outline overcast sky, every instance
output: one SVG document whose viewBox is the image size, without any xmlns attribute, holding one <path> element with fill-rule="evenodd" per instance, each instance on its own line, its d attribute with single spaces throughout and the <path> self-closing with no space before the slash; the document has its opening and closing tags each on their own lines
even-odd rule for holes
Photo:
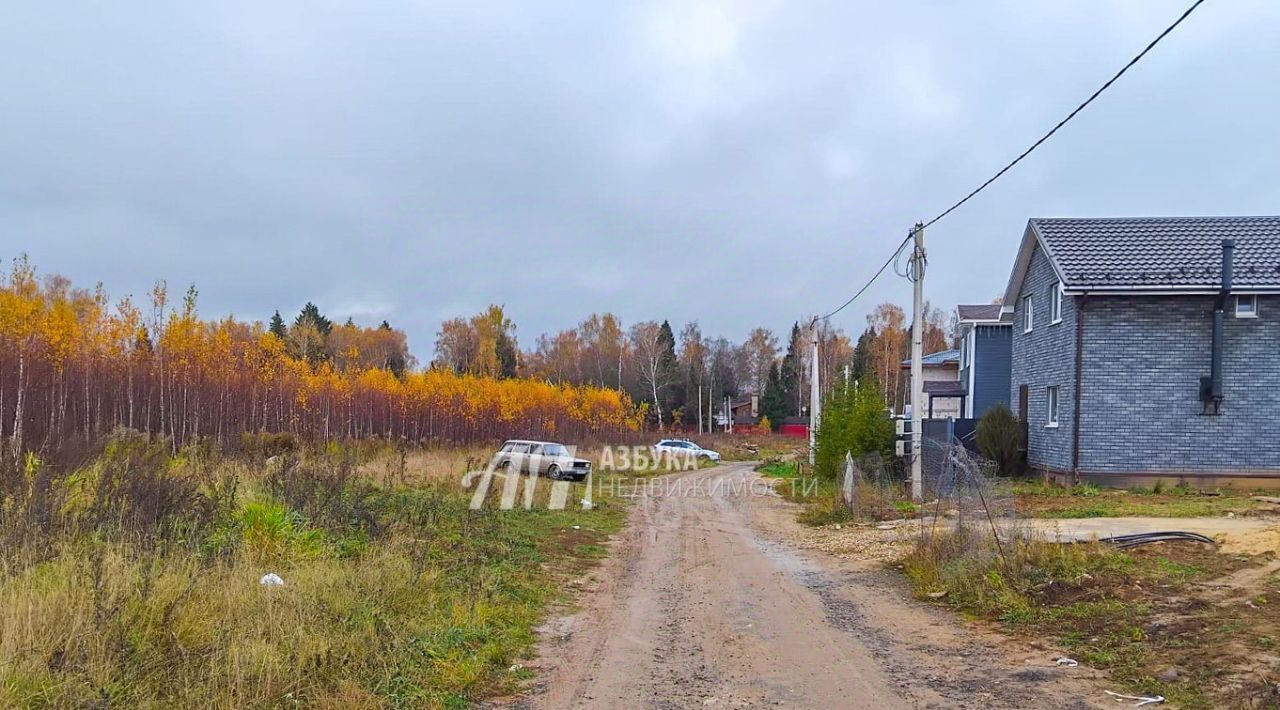
<svg viewBox="0 0 1280 710">
<path fill-rule="evenodd" d="M 49 3 L 18 1 L 0 4 L 0 259 L 26 251 L 39 269 L 142 298 L 158 278 L 178 291 L 195 282 L 203 315 L 266 320 L 276 307 L 290 316 L 312 299 L 333 319 L 388 320 L 407 331 L 415 355 L 429 361 L 440 320 L 504 303 L 526 348 L 540 332 L 571 327 L 592 311 L 612 311 L 625 320 L 699 321 L 705 333 L 741 340 L 757 324 L 783 332 L 798 318 L 835 307 L 869 276 L 914 221 L 935 215 L 1025 148 L 1180 14 L 1191 0 L 1026 0 L 954 2 L 595 2 L 158 2 Z M 1280 1 L 1210 0 L 1116 86 L 1027 162 L 927 234 L 930 262 L 927 296 L 938 306 L 987 301 L 1003 290 L 1025 222 L 1031 216 L 1280 214 Z M 887 299 L 910 305 L 909 283 L 892 276 L 833 321 L 856 335 L 872 305 Z"/>
</svg>

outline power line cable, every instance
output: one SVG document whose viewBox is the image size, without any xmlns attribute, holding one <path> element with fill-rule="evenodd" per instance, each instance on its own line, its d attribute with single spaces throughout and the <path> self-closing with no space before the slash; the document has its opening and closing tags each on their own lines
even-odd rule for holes
<svg viewBox="0 0 1280 710">
<path fill-rule="evenodd" d="M 1110 78 L 1066 116 L 1024 151 L 989 178 L 954 204 L 920 226 L 912 229 L 888 259 L 862 287 L 850 298 L 840 306 L 822 317 L 824 320 L 839 313 L 850 305 L 868 289 L 883 273 L 886 268 L 897 259 L 905 245 L 912 240 L 916 231 L 932 226 L 966 203 L 1000 178 L 1044 143 L 1094 101 L 1193 13 L 1206 0 L 1195 0 L 1180 16 Z"/>
</svg>

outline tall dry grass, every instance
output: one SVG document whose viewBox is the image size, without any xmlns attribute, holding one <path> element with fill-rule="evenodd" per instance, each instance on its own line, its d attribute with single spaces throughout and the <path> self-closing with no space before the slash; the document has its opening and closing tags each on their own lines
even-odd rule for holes
<svg viewBox="0 0 1280 710">
<path fill-rule="evenodd" d="M 4 459 L 0 476 L 0 706 L 231 707 L 298 705 L 322 707 L 454 707 L 510 688 L 519 675 L 509 669 L 531 646 L 535 622 L 560 591 L 546 563 L 574 552 L 556 543 L 574 524 L 604 533 L 617 523 L 612 511 L 469 511 L 469 494 L 456 486 L 473 451 L 380 451 L 365 459 L 340 450 L 315 454 L 279 453 L 258 462 L 227 460 L 210 451 L 191 450 L 169 457 L 166 443 L 122 433 L 97 457 L 75 462 Z M 283 587 L 263 587 L 258 579 L 269 570 L 286 580 Z"/>
</svg>

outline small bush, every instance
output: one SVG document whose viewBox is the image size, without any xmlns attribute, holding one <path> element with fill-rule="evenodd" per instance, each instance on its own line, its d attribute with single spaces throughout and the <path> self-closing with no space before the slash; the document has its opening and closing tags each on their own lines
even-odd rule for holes
<svg viewBox="0 0 1280 710">
<path fill-rule="evenodd" d="M 299 448 L 298 438 L 292 434 L 285 433 L 257 432 L 259 433 L 246 432 L 242 434 L 241 445 L 243 452 L 249 456 L 264 459 L 282 455 L 295 453 Z"/>
<path fill-rule="evenodd" d="M 1007 405 L 999 404 L 987 411 L 978 422 L 975 432 L 975 438 L 980 451 L 984 457 L 996 462 L 999 475 L 1006 476 L 1016 475 L 1022 471 L 1021 452 L 1022 426 Z"/>
<path fill-rule="evenodd" d="M 350 457 L 340 454 L 326 454 L 306 458 L 298 462 L 288 461 L 284 464 L 272 468 L 264 479 L 265 488 L 271 497 L 297 512 L 311 525 L 323 529 L 333 537 L 345 537 L 351 535 L 362 537 L 375 535 L 379 531 L 378 516 L 374 501 L 378 489 L 366 478 L 358 477 Z"/>
<path fill-rule="evenodd" d="M 841 475 L 846 455 L 852 454 L 856 459 L 874 454 L 887 461 L 892 459 L 894 427 L 874 384 L 864 382 L 851 390 L 837 389 L 824 405 L 819 426 L 814 468 L 816 475 L 828 479 L 836 479 Z"/>
</svg>

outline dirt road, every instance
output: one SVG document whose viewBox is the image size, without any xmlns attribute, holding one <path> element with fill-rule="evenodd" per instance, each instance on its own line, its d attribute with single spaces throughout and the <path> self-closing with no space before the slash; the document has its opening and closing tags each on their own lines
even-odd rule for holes
<svg viewBox="0 0 1280 710">
<path fill-rule="evenodd" d="M 960 626 L 944 613 L 908 600 L 896 575 L 875 566 L 802 553 L 785 543 L 793 525 L 794 506 L 774 494 L 748 464 L 730 464 L 660 479 L 636 501 L 629 525 L 616 541 L 609 560 L 584 587 L 579 613 L 552 621 L 545 630 L 537 672 L 543 681 L 522 704 L 546 708 L 831 707 L 866 708 L 913 707 L 1096 707 L 1104 697 L 1085 669 L 1056 668 L 1052 649 L 1017 648 Z"/>
</svg>

